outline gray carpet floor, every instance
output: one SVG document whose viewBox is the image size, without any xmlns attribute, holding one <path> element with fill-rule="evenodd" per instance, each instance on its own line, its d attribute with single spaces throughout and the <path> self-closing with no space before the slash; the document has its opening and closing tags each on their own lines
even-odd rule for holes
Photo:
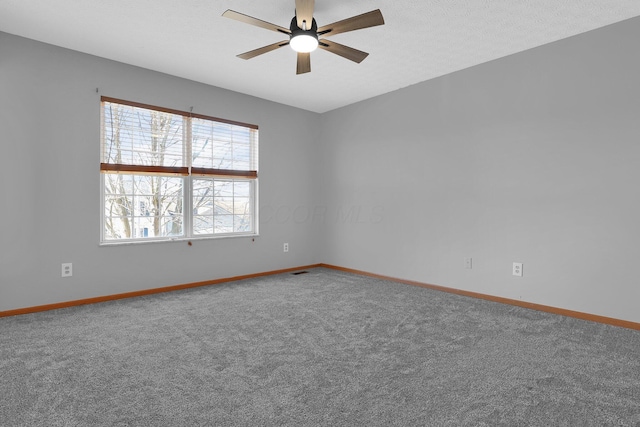
<svg viewBox="0 0 640 427">
<path fill-rule="evenodd" d="M 0 426 L 270 426 L 274 425 L 373 426 L 389 425 L 406 426 L 640 426 L 640 332 L 319 268 L 300 275 L 284 274 L 176 292 L 0 319 Z"/>
</svg>

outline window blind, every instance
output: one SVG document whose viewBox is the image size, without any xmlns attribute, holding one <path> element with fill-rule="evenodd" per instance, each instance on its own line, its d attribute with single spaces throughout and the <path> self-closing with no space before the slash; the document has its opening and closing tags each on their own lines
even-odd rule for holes
<svg viewBox="0 0 640 427">
<path fill-rule="evenodd" d="M 191 113 L 106 97 L 101 97 L 102 115 L 101 129 L 102 133 L 101 170 L 105 173 L 116 173 L 120 172 L 150 174 L 217 176 L 233 176 L 251 178 L 257 178 L 258 166 L 258 126 Z"/>
</svg>

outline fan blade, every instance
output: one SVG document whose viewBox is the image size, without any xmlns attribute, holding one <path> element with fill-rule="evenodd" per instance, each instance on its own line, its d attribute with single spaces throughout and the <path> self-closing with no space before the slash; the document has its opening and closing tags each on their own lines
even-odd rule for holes
<svg viewBox="0 0 640 427">
<path fill-rule="evenodd" d="M 318 34 L 319 36 L 323 35 L 330 36 L 337 34 L 360 29 L 372 27 L 384 24 L 384 20 L 380 10 L 379 9 L 356 16 L 324 26 L 318 29 Z"/>
<path fill-rule="evenodd" d="M 298 28 L 308 30 L 312 27 L 313 14 L 314 10 L 314 0 L 295 0 L 295 8 Z M 303 28 L 303 21 L 306 21 L 306 28 Z"/>
<path fill-rule="evenodd" d="M 238 21 L 270 30 L 286 34 L 291 34 L 290 30 L 280 26 L 264 21 L 258 19 L 232 10 L 227 10 L 221 15 L 224 17 L 230 18 Z"/>
<path fill-rule="evenodd" d="M 281 47 L 288 45 L 290 41 L 286 40 L 288 41 L 283 41 L 279 42 L 266 46 L 250 51 L 237 55 L 239 58 L 247 60 L 253 58 L 257 56 L 274 50 Z"/>
<path fill-rule="evenodd" d="M 323 39 L 319 41 L 319 45 L 318 47 L 325 50 L 355 62 L 358 63 L 362 62 L 369 54 L 366 52 L 364 52 L 329 40 Z"/>
<path fill-rule="evenodd" d="M 295 74 L 300 74 L 307 73 L 311 71 L 310 58 L 310 53 L 301 53 L 300 51 L 297 55 L 297 73 Z"/>
</svg>

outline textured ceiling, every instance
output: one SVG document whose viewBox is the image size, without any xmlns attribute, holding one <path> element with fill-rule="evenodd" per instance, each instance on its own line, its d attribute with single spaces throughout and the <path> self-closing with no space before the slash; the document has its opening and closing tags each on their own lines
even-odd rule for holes
<svg viewBox="0 0 640 427">
<path fill-rule="evenodd" d="M 295 75 L 296 54 L 287 46 L 247 61 L 236 58 L 237 54 L 286 39 L 283 35 L 221 17 L 227 8 L 286 27 L 295 13 L 293 0 L 0 0 L 0 31 L 147 68 L 316 112 L 324 112 L 478 64 L 640 15 L 640 0 L 380 0 L 368 1 L 316 0 L 314 17 L 320 26 L 379 8 L 385 17 L 386 25 L 337 35 L 331 40 L 371 53 L 360 65 L 319 49 L 311 55 L 311 74 Z"/>
</svg>

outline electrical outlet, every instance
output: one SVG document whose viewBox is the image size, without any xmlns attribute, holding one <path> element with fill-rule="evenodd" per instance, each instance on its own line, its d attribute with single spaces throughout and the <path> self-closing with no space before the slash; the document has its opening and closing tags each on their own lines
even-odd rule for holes
<svg viewBox="0 0 640 427">
<path fill-rule="evenodd" d="M 512 274 L 515 276 L 523 277 L 523 264 L 521 263 L 514 262 L 513 265 L 513 269 Z"/>
<path fill-rule="evenodd" d="M 466 269 L 472 269 L 472 258 L 468 257 L 465 257 L 464 260 L 464 265 Z"/>
<path fill-rule="evenodd" d="M 288 243 L 284 243 L 283 248 L 283 252 L 288 252 L 289 250 L 289 245 Z"/>
<path fill-rule="evenodd" d="M 72 275 L 72 263 L 62 263 L 61 266 L 61 277 L 71 277 Z"/>
</svg>

